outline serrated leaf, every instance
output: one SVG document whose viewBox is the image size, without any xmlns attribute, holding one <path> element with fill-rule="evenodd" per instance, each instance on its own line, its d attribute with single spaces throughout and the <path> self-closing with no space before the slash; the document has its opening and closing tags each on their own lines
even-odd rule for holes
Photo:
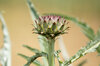
<svg viewBox="0 0 100 66">
<path fill-rule="evenodd" d="M 96 51 L 96 49 L 100 44 L 100 40 L 98 39 L 99 40 L 90 41 L 86 46 L 82 48 L 73 56 L 68 60 L 67 59 L 64 63 L 65 66 L 70 64 L 77 60 L 88 53 Z"/>
<path fill-rule="evenodd" d="M 59 56 L 59 53 L 62 51 L 59 50 L 55 52 L 54 53 L 54 54 L 58 61 L 59 62 L 59 66 L 61 66 L 63 62 L 61 60 Z"/>
<path fill-rule="evenodd" d="M 37 66 L 42 66 L 42 64 L 37 60 L 33 61 L 35 62 L 31 62 Z M 27 56 L 19 53 L 18 55 L 22 57 L 28 61 L 30 57 Z"/>
<path fill-rule="evenodd" d="M 27 45 L 23 45 L 23 47 L 24 47 L 35 53 L 39 53 L 41 52 L 37 49 L 31 47 Z"/>
<path fill-rule="evenodd" d="M 38 57 L 47 56 L 47 53 L 42 52 L 40 53 L 36 53 L 36 55 L 34 55 L 28 59 L 28 62 L 23 66 L 30 66 L 31 63 L 35 61 Z"/>
</svg>

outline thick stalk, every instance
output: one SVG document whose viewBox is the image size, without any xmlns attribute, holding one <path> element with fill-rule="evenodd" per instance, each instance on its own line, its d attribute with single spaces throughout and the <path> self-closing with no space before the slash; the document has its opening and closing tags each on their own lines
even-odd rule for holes
<svg viewBox="0 0 100 66">
<path fill-rule="evenodd" d="M 54 46 L 55 40 L 50 38 L 49 40 L 48 38 L 48 65 L 51 66 L 55 66 L 55 62 L 54 53 Z"/>
</svg>

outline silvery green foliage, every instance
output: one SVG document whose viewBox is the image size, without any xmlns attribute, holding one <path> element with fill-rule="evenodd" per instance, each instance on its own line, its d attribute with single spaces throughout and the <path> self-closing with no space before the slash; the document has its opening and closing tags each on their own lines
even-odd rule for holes
<svg viewBox="0 0 100 66">
<path fill-rule="evenodd" d="M 69 65 L 80 58 L 80 57 L 84 56 L 89 53 L 91 52 L 95 52 L 96 51 L 96 47 L 97 49 L 100 44 L 100 40 L 99 39 L 97 40 L 91 41 L 87 44 L 88 45 L 82 48 L 73 56 L 68 60 L 67 59 L 64 63 L 64 66 L 68 66 Z"/>
<path fill-rule="evenodd" d="M 59 63 L 59 66 L 61 66 L 63 63 L 64 62 L 60 59 L 59 54 L 61 51 L 59 50 L 57 51 L 55 51 L 54 54 L 57 59 Z"/>
<path fill-rule="evenodd" d="M 42 66 L 40 62 L 38 60 L 34 60 L 34 62 L 31 62 L 37 66 Z M 27 56 L 19 53 L 18 55 L 22 57 L 28 61 L 30 57 Z"/>
<path fill-rule="evenodd" d="M 77 53 L 69 59 L 68 59 L 67 60 L 63 62 L 63 61 L 61 61 L 59 55 L 58 55 L 60 51 L 57 51 L 55 52 L 55 55 L 57 57 L 60 66 L 69 66 L 70 64 L 82 57 L 82 56 L 85 56 L 87 54 L 91 52 L 95 52 L 97 47 L 100 45 L 100 40 L 99 39 L 98 40 L 91 41 L 85 47 L 83 47 Z M 30 47 L 26 45 L 24 47 L 28 48 L 30 50 L 36 53 L 39 52 L 40 53 L 40 51 L 36 49 L 33 49 Z M 28 60 L 29 63 L 33 62 L 34 64 L 35 61 L 34 58 L 33 59 L 31 62 Z M 36 57 L 39 55 L 40 58 L 41 54 L 40 55 L 38 54 L 38 55 L 36 55 Z M 32 59 L 31 56 L 30 59 Z M 21 56 L 24 57 L 24 56 Z M 44 54 L 43 55 L 44 55 Z M 46 56 L 46 55 L 45 55 Z M 34 56 L 33 56 L 34 57 Z M 28 66 L 28 65 L 27 65 Z"/>
<path fill-rule="evenodd" d="M 26 45 L 24 45 L 22 46 L 33 52 L 36 54 L 37 57 L 39 53 L 43 53 L 37 49 L 30 47 Z M 22 57 L 28 61 L 30 60 L 30 57 L 22 54 L 21 53 L 17 54 Z M 36 65 L 37 66 L 44 66 L 37 60 L 32 61 L 34 62 L 30 62 Z M 28 63 L 30 63 L 29 61 Z"/>
<path fill-rule="evenodd" d="M 30 11 L 33 21 L 40 16 L 38 14 L 37 12 L 34 7 L 34 6 L 31 1 L 32 0 L 27 0 L 28 8 L 29 6 Z M 47 43 L 46 42 L 46 38 L 42 36 L 39 36 L 40 48 L 41 46 L 42 51 L 46 52 L 47 48 L 46 49 Z M 60 47 L 63 52 L 62 52 L 64 60 L 65 58 L 69 58 L 68 54 L 64 48 L 61 48 L 63 47 L 63 44 L 63 43 L 59 45 L 62 46 L 62 47 Z M 43 66 L 47 66 L 48 64 L 47 63 L 47 59 L 43 57 L 43 58 L 45 65 Z M 62 42 L 61 40 L 58 42 Z M 44 46 L 45 46 L 45 47 L 44 48 Z"/>
<path fill-rule="evenodd" d="M 3 32 L 4 38 L 4 42 L 3 46 L 0 50 L 0 61 L 2 65 L 3 66 L 11 66 L 11 44 L 8 32 L 7 27 L 5 23 L 5 21 L 2 15 L 2 13 L 0 13 L 0 18 L 2 25 Z"/>
<path fill-rule="evenodd" d="M 35 19 L 39 17 L 39 15 L 37 11 L 36 11 L 34 6 L 32 2 L 30 1 L 32 0 L 27 0 L 27 4 L 30 10 L 31 16 L 32 16 L 32 20 L 35 21 Z M 61 38 L 60 36 L 59 42 L 59 46 L 62 52 L 61 52 L 63 56 L 64 59 L 69 58 L 68 53 L 64 47 L 64 43 L 60 43 L 64 41 L 60 40 Z M 46 52 L 47 48 L 43 47 L 48 45 L 47 44 L 46 41 L 45 43 L 46 38 L 42 36 L 39 36 L 40 48 L 41 46 L 42 51 Z M 47 66 L 48 65 L 46 61 L 48 60 L 45 58 L 43 58 L 45 65 L 43 66 Z M 35 24 L 35 23 L 34 22 L 34 24 Z M 70 66 L 71 66 L 71 65 L 70 64 Z"/>
<path fill-rule="evenodd" d="M 24 66 L 30 66 L 30 65 L 33 62 L 36 63 L 36 61 L 35 60 L 37 59 L 38 57 L 47 56 L 47 54 L 43 52 L 40 53 L 37 53 L 29 58 L 28 61 Z M 35 61 L 35 62 L 34 62 Z"/>
<path fill-rule="evenodd" d="M 86 54 L 91 52 L 94 52 L 96 50 L 96 48 L 98 48 L 98 46 L 100 45 L 100 40 L 99 39 L 93 39 L 95 36 L 93 30 L 86 24 L 77 20 L 76 18 L 73 18 L 73 17 L 68 17 L 68 16 L 65 16 L 67 20 L 69 20 L 74 22 L 83 29 L 84 34 L 86 35 L 89 39 L 93 40 L 89 42 L 85 47 L 82 48 L 73 56 L 71 58 L 63 62 L 60 60 L 60 58 L 57 52 L 55 53 L 55 55 L 57 58 L 58 59 L 58 62 L 61 62 L 61 63 L 59 63 L 59 66 L 69 66 L 69 65 L 81 57 L 84 56 Z M 41 42 L 40 45 L 42 49 L 42 51 L 46 52 L 47 53 L 47 50 L 49 50 L 47 49 L 48 48 L 48 46 L 46 46 L 47 45 L 47 41 L 46 38 L 43 37 L 43 36 L 39 37 L 40 41 Z M 35 21 L 35 19 L 37 19 L 38 18 L 38 15 L 34 9 L 33 5 L 30 0 L 27 0 L 28 3 L 28 5 L 31 11 L 31 14 L 33 16 L 33 21 Z M 31 62 L 34 62 L 35 61 L 33 57 L 33 60 Z M 45 58 L 45 62 L 44 63 L 48 60 Z M 44 66 L 48 66 L 48 65 L 44 65 Z M 30 61 L 32 58 L 30 58 Z M 29 62 L 29 60 L 28 61 Z M 35 14 L 34 13 L 35 13 Z M 61 16 L 61 15 L 60 15 Z M 35 17 L 35 18 L 34 17 Z M 35 23 L 36 24 L 36 23 Z M 36 26 L 36 25 L 35 25 Z M 37 56 L 37 55 L 36 55 Z"/>
<path fill-rule="evenodd" d="M 32 20 L 35 21 L 36 18 L 39 18 L 39 15 L 35 9 L 34 5 L 32 4 L 31 0 L 27 0 L 27 4 L 29 8 L 31 16 L 32 16 Z"/>
</svg>

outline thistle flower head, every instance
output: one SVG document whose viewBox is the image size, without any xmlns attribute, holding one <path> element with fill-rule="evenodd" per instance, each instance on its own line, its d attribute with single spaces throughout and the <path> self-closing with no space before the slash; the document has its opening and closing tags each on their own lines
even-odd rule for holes
<svg viewBox="0 0 100 66">
<path fill-rule="evenodd" d="M 49 37 L 54 38 L 59 35 L 62 34 L 66 33 L 66 29 L 67 31 L 69 27 L 65 24 L 69 24 L 68 23 L 65 19 L 60 17 L 61 16 L 54 16 L 48 15 L 50 16 L 45 16 L 39 17 L 39 18 L 35 20 L 34 29 L 33 31 L 35 31 L 33 32 L 44 36 L 48 38 Z"/>
</svg>

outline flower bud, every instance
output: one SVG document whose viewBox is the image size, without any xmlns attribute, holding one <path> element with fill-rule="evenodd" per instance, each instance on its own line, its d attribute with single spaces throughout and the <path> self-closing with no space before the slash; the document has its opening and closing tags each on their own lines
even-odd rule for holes
<svg viewBox="0 0 100 66">
<path fill-rule="evenodd" d="M 48 38 L 51 37 L 51 38 L 55 38 L 55 37 L 60 35 L 66 33 L 67 29 L 68 31 L 67 21 L 63 18 L 59 17 L 61 16 L 48 15 L 50 16 L 45 16 L 39 17 L 39 18 L 35 20 L 36 26 L 35 24 L 36 28 L 35 26 L 33 32 L 34 30 L 34 34 L 35 33 L 42 35 Z"/>
</svg>

